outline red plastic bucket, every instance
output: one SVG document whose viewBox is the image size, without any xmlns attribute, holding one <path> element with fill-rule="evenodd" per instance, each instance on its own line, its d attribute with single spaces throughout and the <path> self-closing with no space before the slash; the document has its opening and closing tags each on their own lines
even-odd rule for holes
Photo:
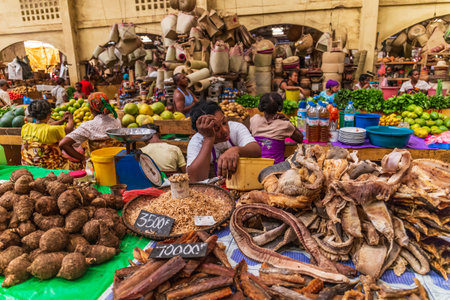
<svg viewBox="0 0 450 300">
<path fill-rule="evenodd" d="M 400 87 L 381 87 L 381 91 L 382 89 L 384 99 L 386 100 L 398 94 Z"/>
<path fill-rule="evenodd" d="M 436 95 L 436 89 L 429 89 L 428 92 L 428 96 L 432 96 Z M 442 94 L 445 98 L 447 90 L 448 89 L 443 89 L 442 92 Z"/>
</svg>

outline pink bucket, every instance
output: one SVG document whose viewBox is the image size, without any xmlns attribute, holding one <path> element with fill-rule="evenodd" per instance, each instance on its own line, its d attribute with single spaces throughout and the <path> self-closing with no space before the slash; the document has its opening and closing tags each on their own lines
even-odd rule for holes
<svg viewBox="0 0 450 300">
<path fill-rule="evenodd" d="M 428 96 L 432 96 L 436 95 L 436 89 L 429 89 L 428 92 Z M 447 90 L 448 89 L 443 89 L 442 92 L 442 94 L 445 98 Z"/>
<path fill-rule="evenodd" d="M 382 89 L 384 99 L 386 100 L 398 94 L 400 87 L 381 87 L 381 91 Z"/>
</svg>

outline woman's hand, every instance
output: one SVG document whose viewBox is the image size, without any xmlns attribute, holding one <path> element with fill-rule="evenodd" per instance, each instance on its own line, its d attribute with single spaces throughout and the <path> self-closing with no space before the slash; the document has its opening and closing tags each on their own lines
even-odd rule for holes
<svg viewBox="0 0 450 300">
<path fill-rule="evenodd" d="M 239 147 L 232 147 L 219 156 L 217 163 L 217 176 L 225 177 L 229 179 L 231 178 L 232 174 L 234 174 L 236 171 L 239 158 Z"/>
<path fill-rule="evenodd" d="M 210 115 L 202 115 L 197 119 L 196 124 L 197 130 L 203 137 L 208 138 L 214 138 L 215 134 L 214 127 L 215 121 L 214 116 Z"/>
</svg>

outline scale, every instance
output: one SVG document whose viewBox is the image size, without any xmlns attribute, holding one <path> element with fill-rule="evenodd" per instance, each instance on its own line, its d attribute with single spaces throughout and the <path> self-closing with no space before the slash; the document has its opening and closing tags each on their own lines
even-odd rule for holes
<svg viewBox="0 0 450 300">
<path fill-rule="evenodd" d="M 154 186 L 161 186 L 163 182 L 162 174 L 151 157 L 136 148 L 136 142 L 141 141 L 146 141 L 152 138 L 156 131 L 152 129 L 144 128 L 120 128 L 107 130 L 106 134 L 110 137 L 126 144 L 126 150 L 121 151 L 114 156 L 115 167 L 117 180 L 120 184 L 127 184 L 127 190 L 144 189 Z"/>
</svg>

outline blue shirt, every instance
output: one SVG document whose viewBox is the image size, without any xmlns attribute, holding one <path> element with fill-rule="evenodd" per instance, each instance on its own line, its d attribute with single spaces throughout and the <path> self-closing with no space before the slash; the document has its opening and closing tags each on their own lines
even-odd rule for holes
<svg viewBox="0 0 450 300">
<path fill-rule="evenodd" d="M 335 101 L 334 100 L 334 98 L 336 94 L 336 93 L 331 94 L 333 95 L 328 95 L 326 90 L 323 91 L 318 95 L 322 97 L 328 102 L 331 100 Z"/>
</svg>

